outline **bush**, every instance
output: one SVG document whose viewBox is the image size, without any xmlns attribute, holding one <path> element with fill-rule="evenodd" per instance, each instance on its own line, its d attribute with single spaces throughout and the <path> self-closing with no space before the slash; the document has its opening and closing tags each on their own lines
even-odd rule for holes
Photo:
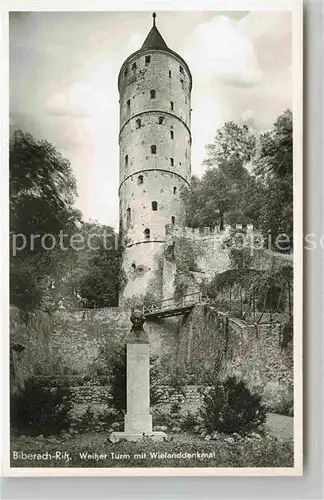
<svg viewBox="0 0 324 500">
<path fill-rule="evenodd" d="M 179 425 L 178 419 L 175 415 L 171 415 L 169 411 L 163 411 L 162 409 L 158 408 L 153 408 L 152 413 L 153 427 L 160 426 L 165 426 L 169 428 L 170 429 L 174 427 Z"/>
<path fill-rule="evenodd" d="M 251 393 L 243 381 L 239 381 L 234 377 L 229 377 L 222 383 L 216 384 L 207 391 L 203 398 L 203 406 L 201 413 L 206 429 L 210 432 L 217 431 L 229 434 L 236 432 L 236 433 L 245 434 L 259 427 L 265 421 L 266 415 L 265 407 L 261 405 L 261 396 L 256 395 Z"/>
<path fill-rule="evenodd" d="M 198 414 L 195 414 L 191 412 L 187 412 L 186 415 L 183 416 L 180 421 L 180 426 L 183 431 L 191 432 L 199 423 Z"/>
<path fill-rule="evenodd" d="M 76 430 L 79 432 L 89 432 L 94 429 L 95 416 L 93 411 L 90 406 L 89 404 L 86 410 L 76 422 L 74 426 L 74 430 Z"/>
<path fill-rule="evenodd" d="M 71 421 L 70 410 L 71 412 L 71 395 L 69 385 L 67 380 L 62 378 L 58 381 L 54 377 L 40 378 L 32 376 L 25 382 L 25 386 L 16 394 L 11 394 L 10 407 L 10 416 L 12 428 L 22 434 L 33 436 L 42 435 L 46 436 L 54 434 L 58 434 L 62 431 L 69 429 Z"/>
<path fill-rule="evenodd" d="M 289 416 L 294 416 L 294 399 L 293 388 L 284 386 L 278 382 L 270 382 L 265 385 L 262 396 L 262 401 L 268 412 Z"/>
<path fill-rule="evenodd" d="M 120 413 L 118 414 L 113 410 L 111 410 L 107 409 L 103 411 L 97 414 L 97 420 L 100 427 L 105 431 L 109 430 L 113 423 L 118 422 L 122 425 L 123 423 Z"/>
</svg>

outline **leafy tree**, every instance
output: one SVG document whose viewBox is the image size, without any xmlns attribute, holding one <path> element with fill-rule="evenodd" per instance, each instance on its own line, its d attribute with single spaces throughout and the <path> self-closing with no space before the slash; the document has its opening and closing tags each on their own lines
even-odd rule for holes
<svg viewBox="0 0 324 500">
<path fill-rule="evenodd" d="M 69 161 L 63 157 L 51 144 L 44 140 L 37 140 L 30 134 L 17 130 L 10 141 L 10 232 L 11 254 L 10 265 L 12 281 L 10 295 L 11 303 L 23 308 L 31 308 L 40 307 L 43 303 L 52 278 L 61 264 L 62 255 L 58 256 L 58 251 L 46 250 L 41 240 L 47 234 L 53 235 L 47 244 L 51 245 L 52 238 L 58 238 L 61 230 L 67 233 L 71 233 L 80 219 L 80 214 L 73 206 L 76 195 L 76 184 Z M 20 233 L 20 244 L 24 235 L 27 245 L 22 249 L 14 253 L 14 241 Z M 30 286 L 25 285 L 30 277 Z"/>
<path fill-rule="evenodd" d="M 261 135 L 258 149 L 258 153 L 255 160 L 255 166 L 254 171 L 257 177 L 262 180 L 265 190 L 265 194 L 260 213 L 260 227 L 265 235 L 270 231 L 274 238 L 280 234 L 287 234 L 292 242 L 293 230 L 293 131 L 292 112 L 286 109 L 277 119 L 272 130 Z"/>
<path fill-rule="evenodd" d="M 192 177 L 191 189 L 185 189 L 182 194 L 186 209 L 187 219 L 187 225 L 194 227 L 203 226 L 213 227 L 217 224 L 223 225 L 225 217 L 227 222 L 257 223 L 262 196 L 262 187 L 260 182 L 248 172 L 247 166 L 255 151 L 255 136 L 251 134 L 247 126 L 241 127 L 233 122 L 226 122 L 222 128 L 217 130 L 214 143 L 206 146 L 207 159 L 203 163 L 208 167 L 201 179 Z"/>
<path fill-rule="evenodd" d="M 79 294 L 89 307 L 105 307 L 118 305 L 118 298 L 120 275 L 121 254 L 116 244 L 116 236 L 112 228 L 108 226 L 102 226 L 95 223 L 84 225 L 83 230 L 87 231 L 89 235 L 96 235 L 96 242 L 92 240 L 91 244 L 93 248 L 98 248 L 97 250 L 88 248 L 81 252 L 78 259 L 83 273 L 77 278 L 78 282 L 77 286 Z M 104 241 L 103 236 L 104 230 L 108 236 L 107 241 Z"/>
</svg>

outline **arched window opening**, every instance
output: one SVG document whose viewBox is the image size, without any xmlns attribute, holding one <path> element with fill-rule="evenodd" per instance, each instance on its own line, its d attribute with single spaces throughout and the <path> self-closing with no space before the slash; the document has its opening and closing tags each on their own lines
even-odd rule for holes
<svg viewBox="0 0 324 500">
<path fill-rule="evenodd" d="M 177 192 L 177 187 L 173 187 L 173 194 L 176 194 Z"/>
<path fill-rule="evenodd" d="M 139 175 L 137 181 L 137 183 L 138 185 L 143 184 L 143 175 Z"/>
<path fill-rule="evenodd" d="M 145 65 L 148 65 L 150 63 L 151 57 L 150 55 L 146 56 L 145 57 Z"/>
<path fill-rule="evenodd" d="M 169 78 L 173 77 L 172 76 L 172 72 L 173 71 L 169 70 Z"/>
<path fill-rule="evenodd" d="M 170 135 L 171 139 L 174 139 L 174 133 L 172 129 L 170 132 Z"/>
<path fill-rule="evenodd" d="M 137 130 L 139 128 L 141 128 L 141 119 L 136 119 L 136 126 Z"/>
<path fill-rule="evenodd" d="M 126 213 L 126 227 L 129 228 L 131 221 L 131 208 L 127 208 Z"/>
<path fill-rule="evenodd" d="M 126 105 L 127 103 L 127 110 L 130 110 L 130 99 L 128 99 Z"/>
<path fill-rule="evenodd" d="M 174 225 L 175 223 L 175 216 L 172 216 L 171 219 L 171 224 Z"/>
<path fill-rule="evenodd" d="M 125 167 L 129 166 L 128 165 L 128 154 L 126 154 L 124 159 Z"/>
<path fill-rule="evenodd" d="M 136 269 L 136 265 L 134 261 L 131 265 L 132 269 L 135 270 Z"/>
<path fill-rule="evenodd" d="M 170 160 L 170 165 L 173 166 L 174 166 L 174 158 L 171 157 Z"/>
<path fill-rule="evenodd" d="M 137 66 L 136 62 L 135 61 L 132 65 L 132 70 L 136 70 Z"/>
<path fill-rule="evenodd" d="M 173 101 L 170 101 L 170 106 L 171 110 L 174 110 L 174 105 Z"/>
<path fill-rule="evenodd" d="M 164 117 L 162 116 L 159 117 L 159 122 L 157 123 L 162 124 L 163 124 L 164 120 Z"/>
<path fill-rule="evenodd" d="M 182 73 L 183 75 L 184 71 L 183 68 L 180 64 L 179 69 L 180 73 Z"/>
<path fill-rule="evenodd" d="M 153 88 L 153 90 L 150 90 L 150 95 L 151 99 L 154 99 L 156 96 L 156 92 Z"/>
<path fill-rule="evenodd" d="M 151 154 L 156 154 L 156 149 L 157 151 L 156 145 L 151 145 Z"/>
<path fill-rule="evenodd" d="M 144 231 L 144 239 L 149 240 L 150 238 L 150 229 L 146 228 Z"/>
<path fill-rule="evenodd" d="M 128 68 L 126 65 L 124 72 L 124 76 L 126 77 L 128 73 Z"/>
<path fill-rule="evenodd" d="M 158 205 L 157 201 L 152 201 L 152 211 L 157 211 L 158 207 Z"/>
</svg>

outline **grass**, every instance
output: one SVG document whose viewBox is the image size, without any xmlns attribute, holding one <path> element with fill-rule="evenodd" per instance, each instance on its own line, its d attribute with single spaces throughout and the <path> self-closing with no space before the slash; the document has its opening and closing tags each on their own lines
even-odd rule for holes
<svg viewBox="0 0 324 500">
<path fill-rule="evenodd" d="M 107 433 L 89 433 L 70 437 L 52 437 L 46 438 L 21 436 L 12 439 L 11 448 L 11 467 L 18 467 L 114 467 L 249 467 L 293 467 L 293 441 L 289 439 L 278 439 L 269 435 L 259 439 L 251 438 L 233 443 L 220 439 L 216 441 L 205 441 L 199 437 L 189 434 L 168 435 L 172 441 L 156 442 L 144 438 L 137 442 L 121 442 L 114 444 L 107 442 Z M 13 452 L 22 452 L 26 454 L 36 454 L 31 460 L 23 459 L 20 454 L 19 459 L 13 459 Z M 61 452 L 61 456 L 55 458 L 55 452 Z M 98 455 L 90 457 L 85 453 Z M 41 453 L 43 457 L 38 458 Z"/>
</svg>

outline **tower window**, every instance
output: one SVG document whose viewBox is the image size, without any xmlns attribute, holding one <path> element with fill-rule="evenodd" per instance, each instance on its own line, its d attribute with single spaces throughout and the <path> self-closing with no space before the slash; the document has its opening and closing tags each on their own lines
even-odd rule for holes
<svg viewBox="0 0 324 500">
<path fill-rule="evenodd" d="M 128 73 L 128 68 L 127 65 L 124 71 L 124 76 L 126 77 Z"/>
<path fill-rule="evenodd" d="M 126 154 L 124 159 L 125 167 L 129 166 L 128 165 L 128 155 Z"/>
<path fill-rule="evenodd" d="M 170 160 L 170 165 L 173 166 L 174 166 L 174 158 L 171 157 Z"/>
<path fill-rule="evenodd" d="M 151 148 L 151 154 L 156 154 L 156 148 L 157 150 L 156 145 L 152 145 Z"/>
<path fill-rule="evenodd" d="M 177 190 L 177 187 L 173 187 L 173 194 L 176 194 Z"/>
<path fill-rule="evenodd" d="M 173 101 L 170 101 L 170 106 L 171 110 L 174 110 L 174 105 Z"/>
<path fill-rule="evenodd" d="M 132 70 L 136 70 L 137 66 L 136 62 L 135 61 L 132 65 Z"/>
<path fill-rule="evenodd" d="M 149 240 L 150 238 L 150 229 L 146 228 L 144 231 L 144 239 Z"/>
<path fill-rule="evenodd" d="M 158 203 L 156 201 L 152 201 L 152 211 L 157 211 L 158 207 Z"/>
<path fill-rule="evenodd" d="M 136 126 L 137 130 L 139 128 L 141 128 L 141 119 L 136 119 Z"/>
<path fill-rule="evenodd" d="M 126 227 L 129 228 L 131 220 L 131 209 L 129 208 L 127 208 L 126 213 Z"/>
<path fill-rule="evenodd" d="M 182 73 L 183 75 L 184 71 L 183 68 L 180 64 L 179 69 L 180 73 Z"/>
<path fill-rule="evenodd" d="M 156 91 L 154 90 L 150 90 L 150 95 L 151 99 L 154 99 L 156 96 Z"/>
<path fill-rule="evenodd" d="M 151 57 L 152 56 L 145 56 L 145 65 L 148 65 L 150 63 Z"/>
<path fill-rule="evenodd" d="M 172 76 L 172 72 L 173 71 L 169 70 L 169 78 L 173 77 Z"/>
<path fill-rule="evenodd" d="M 128 102 L 126 103 L 127 105 L 127 110 L 130 110 L 130 99 L 126 101 Z"/>
<path fill-rule="evenodd" d="M 174 139 L 174 133 L 172 129 L 170 132 L 170 135 L 171 139 Z"/>
<path fill-rule="evenodd" d="M 176 224 L 175 223 L 175 217 L 173 216 L 172 215 L 171 220 L 172 225 Z"/>
<path fill-rule="evenodd" d="M 137 181 L 137 183 L 138 185 L 143 184 L 143 175 L 139 175 Z"/>
<path fill-rule="evenodd" d="M 165 117 L 161 116 L 160 115 L 158 123 L 161 124 L 163 124 L 164 120 L 164 118 Z"/>
</svg>

